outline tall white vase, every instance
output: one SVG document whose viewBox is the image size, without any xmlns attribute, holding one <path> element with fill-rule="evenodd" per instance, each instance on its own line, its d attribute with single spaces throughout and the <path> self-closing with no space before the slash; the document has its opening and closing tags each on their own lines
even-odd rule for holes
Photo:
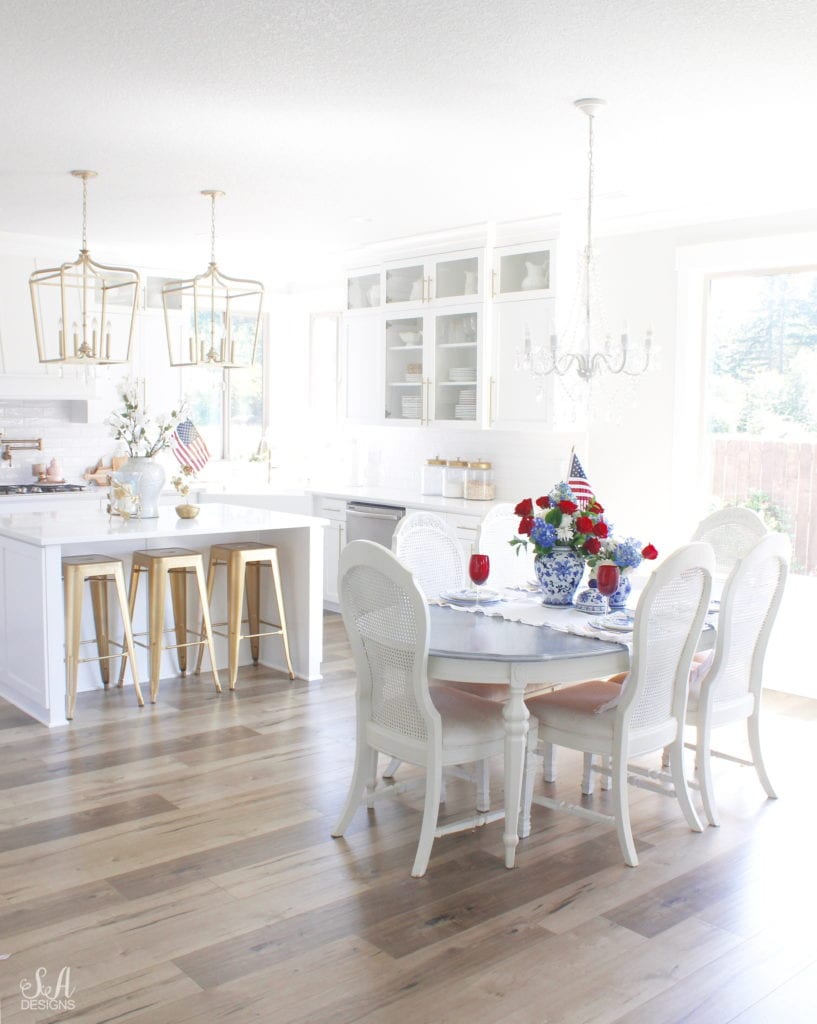
<svg viewBox="0 0 817 1024">
<path fill-rule="evenodd" d="M 136 514 L 139 519 L 158 518 L 158 499 L 166 478 L 166 473 L 162 464 L 149 457 L 130 456 L 127 461 L 114 476 L 120 482 L 130 484 L 134 495 L 138 497 L 138 510 Z"/>
</svg>

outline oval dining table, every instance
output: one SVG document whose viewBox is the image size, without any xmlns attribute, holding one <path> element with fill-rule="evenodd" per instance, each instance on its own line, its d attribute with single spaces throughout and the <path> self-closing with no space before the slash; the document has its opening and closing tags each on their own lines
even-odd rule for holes
<svg viewBox="0 0 817 1024">
<path fill-rule="evenodd" d="M 623 644 L 558 631 L 545 626 L 533 626 L 492 616 L 432 605 L 429 609 L 430 625 L 428 676 L 436 681 L 455 681 L 482 684 L 508 684 L 509 698 L 503 708 L 505 734 L 504 759 L 505 824 L 503 838 L 506 868 L 514 867 L 529 713 L 524 702 L 526 686 L 569 683 L 605 676 L 628 670 L 630 659 L 628 647 Z"/>
</svg>

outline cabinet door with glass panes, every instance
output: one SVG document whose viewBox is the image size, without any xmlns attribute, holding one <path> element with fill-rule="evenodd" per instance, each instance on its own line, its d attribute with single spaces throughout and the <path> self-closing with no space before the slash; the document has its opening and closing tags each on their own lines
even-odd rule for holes
<svg viewBox="0 0 817 1024">
<path fill-rule="evenodd" d="M 499 247 L 494 250 L 494 259 L 491 277 L 491 297 L 495 302 L 512 300 L 553 297 L 554 292 L 555 244 L 551 241 Z"/>
<path fill-rule="evenodd" d="M 368 311 L 379 308 L 381 304 L 381 274 L 379 268 L 367 268 L 348 272 L 346 282 L 346 311 L 352 313 L 358 311 Z"/>
<path fill-rule="evenodd" d="M 384 270 L 384 287 L 383 304 L 389 307 L 414 306 L 420 304 L 448 305 L 481 299 L 484 293 L 483 280 L 483 250 L 469 250 L 386 263 Z"/>
<path fill-rule="evenodd" d="M 390 422 L 407 421 L 415 425 L 436 422 L 475 424 L 480 421 L 482 404 L 480 392 L 482 343 L 479 311 L 472 306 L 462 306 L 435 313 L 416 309 L 385 317 L 384 325 L 385 365 L 385 419 Z"/>
</svg>

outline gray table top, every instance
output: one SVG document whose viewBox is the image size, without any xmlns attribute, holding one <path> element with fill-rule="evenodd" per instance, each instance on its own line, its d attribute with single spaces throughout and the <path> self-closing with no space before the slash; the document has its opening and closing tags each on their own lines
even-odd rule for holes
<svg viewBox="0 0 817 1024">
<path fill-rule="evenodd" d="M 431 605 L 429 609 L 430 617 L 430 633 L 429 656 L 469 660 L 486 660 L 502 662 L 542 662 L 569 659 L 593 658 L 607 654 L 620 654 L 627 650 L 623 645 L 557 631 L 545 626 L 536 627 L 481 614 L 460 612 L 459 610 Z"/>
</svg>

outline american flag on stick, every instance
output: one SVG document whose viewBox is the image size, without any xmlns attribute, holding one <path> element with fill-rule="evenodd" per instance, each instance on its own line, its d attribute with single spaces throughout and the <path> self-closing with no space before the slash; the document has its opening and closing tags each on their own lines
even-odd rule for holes
<svg viewBox="0 0 817 1024">
<path fill-rule="evenodd" d="M 568 484 L 573 492 L 577 502 L 581 509 L 585 507 L 594 494 L 593 490 L 590 484 L 579 460 L 574 451 L 571 454 L 571 460 L 568 478 Z"/>
<path fill-rule="evenodd" d="M 172 437 L 171 447 L 174 455 L 180 464 L 197 472 L 204 468 L 210 457 L 209 451 L 203 438 L 191 420 L 187 418 L 178 425 Z"/>
</svg>

